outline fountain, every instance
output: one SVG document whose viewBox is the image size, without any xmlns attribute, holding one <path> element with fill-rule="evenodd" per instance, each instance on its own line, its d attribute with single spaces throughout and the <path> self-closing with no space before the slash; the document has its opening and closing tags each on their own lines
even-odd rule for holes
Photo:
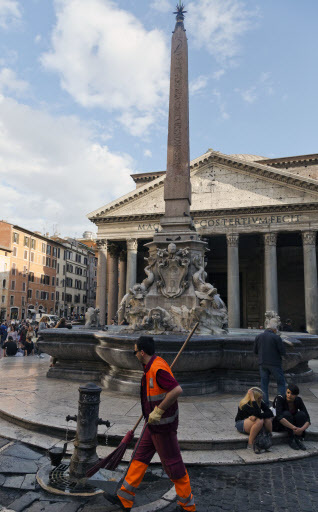
<svg viewBox="0 0 318 512">
<path fill-rule="evenodd" d="M 228 330 L 227 323 L 228 316 L 226 307 L 214 286 L 206 281 L 205 262 L 206 244 L 197 233 L 190 215 L 191 195 L 189 145 L 188 51 L 184 23 L 184 5 L 177 5 L 175 29 L 172 36 L 167 166 L 164 188 L 165 213 L 160 222 L 161 228 L 148 245 L 149 252 L 144 280 L 130 288 L 120 304 L 119 314 L 128 320 L 129 326 L 110 331 L 94 329 L 91 319 L 98 324 L 95 312 L 91 310 L 85 329 L 62 330 L 46 330 L 39 344 L 42 350 L 57 359 L 56 365 L 48 371 L 48 377 L 100 381 L 106 389 L 138 395 L 141 372 L 137 361 L 133 354 L 133 345 L 142 332 L 155 336 L 157 351 L 169 364 L 181 347 L 186 333 L 199 321 L 199 328 L 177 366 L 175 373 L 187 396 L 214 392 L 219 390 L 242 391 L 259 382 L 258 364 L 253 352 L 254 338 L 259 331 L 245 330 Z M 293 333 L 286 340 L 288 345 L 284 368 L 294 380 L 310 377 L 312 373 L 308 366 L 308 360 L 318 356 L 318 336 Z"/>
</svg>

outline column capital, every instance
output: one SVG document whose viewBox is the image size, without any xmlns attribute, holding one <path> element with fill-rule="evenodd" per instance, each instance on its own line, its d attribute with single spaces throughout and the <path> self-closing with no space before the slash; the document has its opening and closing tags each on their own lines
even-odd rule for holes
<svg viewBox="0 0 318 512">
<path fill-rule="evenodd" d="M 230 247 L 238 247 L 239 243 L 239 234 L 235 233 L 231 233 L 226 235 L 227 241 L 227 245 Z"/>
<path fill-rule="evenodd" d="M 108 242 L 107 247 L 107 251 L 110 256 L 115 258 L 118 257 L 121 249 L 118 244 L 115 243 L 117 242 Z"/>
<path fill-rule="evenodd" d="M 303 245 L 311 245 L 315 246 L 316 244 L 316 231 L 303 231 L 302 234 Z"/>
<path fill-rule="evenodd" d="M 265 246 L 276 246 L 277 242 L 277 233 L 272 232 L 270 233 L 265 233 L 264 236 L 264 242 Z"/>
<path fill-rule="evenodd" d="M 125 249 L 121 249 L 120 253 L 119 254 L 119 260 L 122 261 L 126 261 L 127 257 L 127 251 Z"/>
<path fill-rule="evenodd" d="M 138 247 L 138 240 L 136 239 L 128 239 L 126 240 L 127 246 L 127 250 L 130 251 L 137 251 Z"/>
<path fill-rule="evenodd" d="M 107 248 L 107 239 L 98 239 L 97 238 L 96 243 L 98 250 L 104 249 L 105 251 Z"/>
</svg>

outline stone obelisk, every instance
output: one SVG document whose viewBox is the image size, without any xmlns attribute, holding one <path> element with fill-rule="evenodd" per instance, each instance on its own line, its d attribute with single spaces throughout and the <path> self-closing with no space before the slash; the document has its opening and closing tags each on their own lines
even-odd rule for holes
<svg viewBox="0 0 318 512">
<path fill-rule="evenodd" d="M 191 196 L 189 142 L 189 103 L 188 80 L 188 48 L 184 25 L 184 7 L 180 2 L 176 11 L 176 23 L 172 38 L 169 115 L 167 159 L 167 169 L 164 186 L 165 213 L 161 220 L 161 230 L 155 234 L 152 242 L 148 243 L 149 253 L 145 270 L 147 277 L 139 284 L 134 285 L 125 298 L 126 315 L 129 321 L 129 328 L 136 331 L 145 330 L 151 333 L 189 331 L 195 322 L 199 322 L 199 332 L 204 333 L 223 333 L 226 327 L 227 317 L 226 308 L 213 285 L 206 282 L 205 261 L 206 243 L 202 241 L 196 231 L 190 214 Z"/>
<path fill-rule="evenodd" d="M 189 128 L 189 105 L 188 70 L 188 50 L 187 39 L 184 26 L 184 7 L 180 2 L 176 12 L 176 25 L 172 36 L 171 55 L 170 90 L 168 136 L 167 159 L 167 169 L 164 187 L 165 215 L 162 219 L 161 224 L 164 231 L 170 231 L 189 230 L 192 225 L 190 214 L 191 194 L 190 171 Z"/>
</svg>

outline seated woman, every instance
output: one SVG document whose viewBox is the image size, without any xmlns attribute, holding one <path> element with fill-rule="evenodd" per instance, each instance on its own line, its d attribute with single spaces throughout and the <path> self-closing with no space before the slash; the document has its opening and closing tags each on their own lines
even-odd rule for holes
<svg viewBox="0 0 318 512">
<path fill-rule="evenodd" d="M 254 449 L 255 453 L 260 453 L 260 451 L 254 448 L 254 442 L 258 434 L 264 425 L 266 431 L 271 435 L 272 431 L 272 420 L 273 414 L 272 412 L 262 399 L 263 394 L 260 388 L 254 387 L 249 389 L 245 397 L 240 402 L 235 420 L 235 426 L 240 433 L 249 434 L 249 438 L 247 448 L 250 449 Z"/>
<path fill-rule="evenodd" d="M 285 396 L 278 395 L 275 400 L 276 412 L 276 416 L 273 422 L 273 427 L 274 431 L 287 431 L 288 435 L 288 442 L 291 448 L 297 450 L 306 450 L 306 447 L 303 442 L 305 431 L 310 426 L 310 418 L 303 401 L 299 396 L 299 389 L 297 385 L 293 384 L 289 384 Z"/>
</svg>

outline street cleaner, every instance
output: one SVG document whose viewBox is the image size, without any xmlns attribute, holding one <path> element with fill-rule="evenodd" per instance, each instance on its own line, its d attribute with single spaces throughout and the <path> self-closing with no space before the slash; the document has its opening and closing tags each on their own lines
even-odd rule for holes
<svg viewBox="0 0 318 512">
<path fill-rule="evenodd" d="M 144 368 L 144 372 L 141 382 L 141 404 L 143 415 L 147 423 L 141 439 L 122 485 L 115 496 L 105 493 L 105 498 L 113 504 L 118 504 L 118 510 L 130 511 L 134 503 L 135 493 L 142 481 L 148 466 L 157 451 L 165 471 L 175 486 L 178 503 L 176 510 L 181 511 L 196 511 L 193 495 L 191 489 L 189 476 L 183 462 L 177 438 L 178 416 L 178 398 L 182 392 L 182 388 L 174 378 L 173 374 L 167 362 L 155 354 L 155 343 L 153 338 L 149 336 L 140 336 L 135 346 L 134 353 Z"/>
</svg>

